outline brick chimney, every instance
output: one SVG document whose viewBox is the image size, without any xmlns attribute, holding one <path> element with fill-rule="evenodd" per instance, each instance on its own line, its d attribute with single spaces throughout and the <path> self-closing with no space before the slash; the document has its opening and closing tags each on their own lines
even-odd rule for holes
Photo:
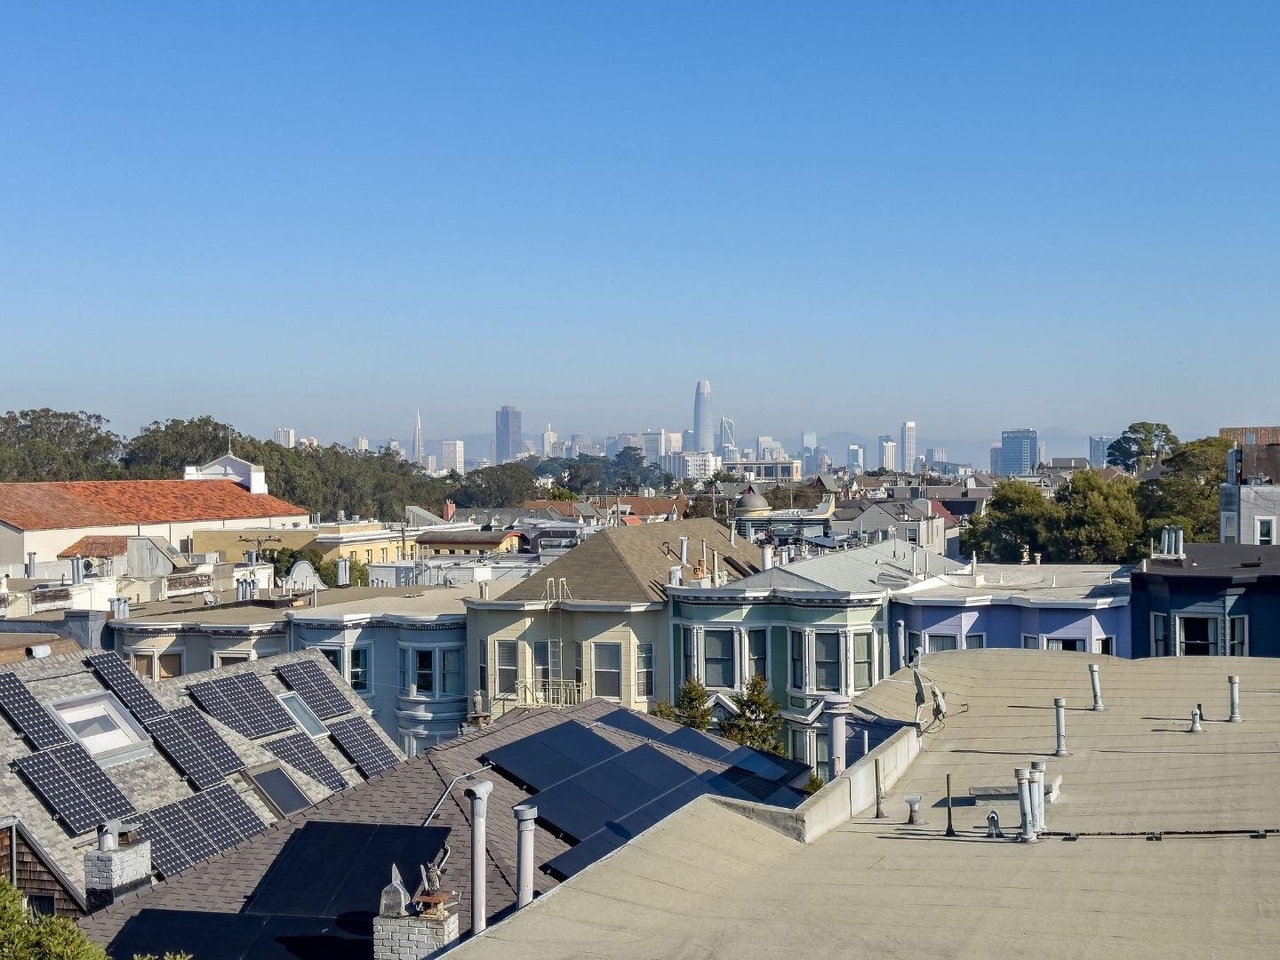
<svg viewBox="0 0 1280 960">
<path fill-rule="evenodd" d="M 373 960 L 424 960 L 437 955 L 456 944 L 459 938 L 459 926 L 456 895 L 449 893 L 432 893 L 424 888 L 411 900 L 395 865 L 391 869 L 391 883 L 382 890 L 378 915 L 373 920 Z"/>
<path fill-rule="evenodd" d="M 447 522 L 452 522 L 453 519 L 456 513 L 456 506 L 452 500 L 446 500 L 444 503 L 442 518 Z"/>
<path fill-rule="evenodd" d="M 114 902 L 125 895 L 149 886 L 151 881 L 151 845 L 149 840 L 136 841 L 121 847 L 118 840 L 123 825 L 117 820 L 99 826 L 98 847 L 85 855 L 85 884 L 87 904 L 91 912 Z"/>
</svg>

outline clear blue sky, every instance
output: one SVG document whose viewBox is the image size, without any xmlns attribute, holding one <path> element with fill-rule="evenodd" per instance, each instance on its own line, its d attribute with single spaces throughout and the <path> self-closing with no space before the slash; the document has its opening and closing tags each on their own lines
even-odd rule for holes
<svg viewBox="0 0 1280 960">
<path fill-rule="evenodd" d="M 0 409 L 45 405 L 101 411 L 125 434 L 149 419 L 212 413 L 258 435 L 284 423 L 326 439 L 410 434 L 413 408 L 422 406 L 428 437 L 491 430 L 497 405 L 519 406 L 529 433 L 549 419 L 563 432 L 690 426 L 694 381 L 705 376 L 742 436 L 845 430 L 877 435 L 912 417 L 925 437 L 987 438 L 1016 425 L 1090 433 L 1157 418 L 1192 436 L 1226 423 L 1280 422 L 1275 383 L 1280 331 L 1280 3 L 280 3 L 8 3 L 0 4 Z"/>
</svg>

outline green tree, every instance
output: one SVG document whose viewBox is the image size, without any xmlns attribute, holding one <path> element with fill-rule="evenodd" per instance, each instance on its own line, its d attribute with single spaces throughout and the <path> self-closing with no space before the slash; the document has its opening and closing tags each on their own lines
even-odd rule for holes
<svg viewBox="0 0 1280 960">
<path fill-rule="evenodd" d="M 707 702 L 709 698 L 706 688 L 698 679 L 690 677 L 681 687 L 674 705 L 664 700 L 656 702 L 653 713 L 660 718 L 673 721 L 700 731 L 707 731 L 713 718 L 712 711 Z"/>
<path fill-rule="evenodd" d="M 982 514 L 974 518 L 963 534 L 961 543 L 964 554 L 976 553 L 984 560 L 1002 563 L 1017 563 L 1022 561 L 1025 552 L 1029 557 L 1037 553 L 1047 555 L 1052 531 L 1062 523 L 1062 506 L 1046 499 L 1038 488 L 1019 480 L 1005 480 L 996 484 Z"/>
<path fill-rule="evenodd" d="M 100 415 L 83 412 L 62 412 L 44 408 L 8 412 L 0 417 L 0 481 L 31 481 L 113 479 L 120 475 L 119 459 L 123 444 L 121 437 L 107 430 L 108 421 Z"/>
<path fill-rule="evenodd" d="M 227 424 L 207 415 L 191 420 L 170 419 L 164 422 L 154 421 L 124 446 L 123 462 L 132 478 L 160 478 L 181 477 L 185 465 L 206 463 L 226 454 L 229 446 L 247 439 L 240 436 Z"/>
<path fill-rule="evenodd" d="M 530 468 L 522 462 L 517 461 L 473 471 L 466 475 L 462 483 L 452 494 L 452 499 L 459 508 L 492 508 L 515 507 L 524 501 L 538 497 L 539 492 L 534 475 Z"/>
<path fill-rule="evenodd" d="M 1142 472 L 1177 448 L 1179 441 L 1167 424 L 1139 421 L 1130 424 L 1120 436 L 1108 446 L 1107 465 L 1118 466 L 1130 472 Z"/>
<path fill-rule="evenodd" d="M 1167 525 L 1183 527 L 1187 542 L 1216 542 L 1219 538 L 1219 486 L 1226 481 L 1226 460 L 1233 443 L 1225 438 L 1211 436 L 1186 442 L 1163 461 L 1164 471 L 1159 478 L 1142 484 L 1139 493 L 1139 505 L 1146 523 L 1146 535 L 1150 538 L 1158 537 L 1160 528 Z"/>
<path fill-rule="evenodd" d="M 1137 483 L 1131 478 L 1119 475 L 1107 483 L 1098 471 L 1086 470 L 1075 473 L 1059 490 L 1055 499 L 1060 513 L 1048 531 L 1047 560 L 1059 563 L 1120 563 L 1136 559 L 1140 553 L 1143 524 L 1137 501 Z"/>
<path fill-rule="evenodd" d="M 737 743 L 770 753 L 779 754 L 783 753 L 781 734 L 783 723 L 778 704 L 769 692 L 766 677 L 756 674 L 749 681 L 744 692 L 733 696 L 734 704 L 738 711 L 737 716 L 720 722 L 720 732 Z"/>
</svg>

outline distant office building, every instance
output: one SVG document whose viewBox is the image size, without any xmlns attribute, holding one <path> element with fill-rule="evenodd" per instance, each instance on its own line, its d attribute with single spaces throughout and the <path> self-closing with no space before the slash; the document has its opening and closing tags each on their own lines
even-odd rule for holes
<svg viewBox="0 0 1280 960">
<path fill-rule="evenodd" d="M 397 438 L 389 438 L 386 447 L 386 451 L 394 454 L 401 459 L 405 459 L 405 453 L 400 443 Z"/>
<path fill-rule="evenodd" d="M 696 384 L 694 407 L 693 452 L 715 452 L 714 422 L 712 403 L 711 386 L 709 380 L 701 380 Z"/>
<path fill-rule="evenodd" d="M 898 446 L 891 435 L 880 435 L 879 440 L 880 468 L 889 471 L 895 471 L 899 470 L 897 456 Z"/>
<path fill-rule="evenodd" d="M 419 408 L 416 412 L 415 427 L 413 443 L 413 462 L 420 464 L 425 464 L 426 458 L 425 448 L 423 438 L 422 420 Z"/>
<path fill-rule="evenodd" d="M 320 444 L 319 438 L 312 436 L 308 437 L 301 437 L 297 438 L 296 445 L 299 448 L 318 448 Z"/>
<path fill-rule="evenodd" d="M 540 453 L 543 458 L 549 458 L 556 455 L 556 446 L 558 439 L 557 434 L 553 431 L 550 423 L 548 423 L 547 428 L 541 435 L 541 446 Z"/>
<path fill-rule="evenodd" d="M 761 460 L 776 461 L 788 459 L 785 449 L 781 443 L 768 436 L 759 436 L 757 440 L 755 452 L 756 457 Z"/>
<path fill-rule="evenodd" d="M 906 471 L 915 473 L 916 467 L 916 421 L 904 421 L 900 429 L 900 444 L 899 453 L 901 460 L 902 468 Z"/>
<path fill-rule="evenodd" d="M 626 448 L 631 447 L 643 450 L 643 438 L 639 434 L 623 433 L 609 438 L 606 443 L 606 456 L 613 458 Z"/>
<path fill-rule="evenodd" d="M 949 461 L 946 448 L 934 447 L 936 448 L 926 448 L 925 457 L 925 465 L 931 468 L 940 463 L 945 463 Z"/>
<path fill-rule="evenodd" d="M 355 438 L 354 445 L 356 452 L 361 453 L 367 453 L 369 450 L 369 442 L 368 437 L 362 435 Z"/>
<path fill-rule="evenodd" d="M 1036 459 L 1036 465 L 1048 463 L 1049 459 L 1047 452 L 1046 446 L 1044 441 L 1038 441 L 1036 445 L 1036 450 L 1037 454 Z"/>
<path fill-rule="evenodd" d="M 807 451 L 817 448 L 818 440 L 816 431 L 805 431 L 802 435 L 802 450 Z"/>
<path fill-rule="evenodd" d="M 276 428 L 274 435 L 274 440 L 278 445 L 288 448 L 295 448 L 297 439 L 295 429 L 287 427 Z"/>
<path fill-rule="evenodd" d="M 736 455 L 737 450 L 734 421 L 727 417 L 721 416 L 718 449 L 721 456 L 728 459 L 732 458 L 729 451 Z"/>
<path fill-rule="evenodd" d="M 460 475 L 465 473 L 464 441 L 460 440 L 445 440 L 442 444 L 442 469 L 446 471 L 455 471 Z"/>
<path fill-rule="evenodd" d="M 990 449 L 989 454 L 989 472 L 994 475 L 999 475 L 1001 471 L 1000 465 L 1002 448 L 1000 444 L 993 444 Z"/>
<path fill-rule="evenodd" d="M 1025 428 L 1015 430 L 1003 431 L 1000 449 L 999 474 L 1003 476 L 1015 476 L 1031 474 L 1035 469 L 1042 452 L 1038 439 L 1037 430 Z"/>
<path fill-rule="evenodd" d="M 865 470 L 865 452 L 863 447 L 858 444 L 850 444 L 847 449 L 846 468 L 851 474 L 862 474 Z"/>
<path fill-rule="evenodd" d="M 520 411 L 511 406 L 503 406 L 495 413 L 495 462 L 500 464 L 516 460 L 524 454 L 524 446 L 522 428 L 522 417 Z"/>
<path fill-rule="evenodd" d="M 428 474 L 433 474 L 437 473 L 439 468 L 438 463 L 438 458 L 434 455 L 426 455 L 424 464 L 425 470 Z"/>
<path fill-rule="evenodd" d="M 646 462 L 652 464 L 659 464 L 664 456 L 681 452 L 682 434 L 676 431 L 658 430 L 645 431 L 641 436 L 642 447 L 644 451 Z"/>
<path fill-rule="evenodd" d="M 669 473 L 677 480 L 706 481 L 722 468 L 722 459 L 714 453 L 700 452 L 681 452 L 665 455 L 660 462 L 660 466 L 663 471 Z"/>
<path fill-rule="evenodd" d="M 1096 468 L 1104 468 L 1107 464 L 1109 445 L 1118 438 L 1109 435 L 1089 436 L 1089 463 Z"/>
<path fill-rule="evenodd" d="M 1239 446 L 1254 445 L 1267 445 L 1280 443 L 1280 426 L 1256 426 L 1252 427 L 1222 427 L 1219 431 L 1219 437 L 1232 440 Z"/>
</svg>

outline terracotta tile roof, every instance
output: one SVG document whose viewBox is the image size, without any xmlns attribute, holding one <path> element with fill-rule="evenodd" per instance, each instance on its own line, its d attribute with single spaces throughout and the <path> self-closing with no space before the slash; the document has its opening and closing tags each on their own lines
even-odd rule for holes
<svg viewBox="0 0 1280 960">
<path fill-rule="evenodd" d="M 0 483 L 0 521 L 21 531 L 50 530 L 84 527 L 308 515 L 308 510 L 268 495 L 252 494 L 232 480 L 132 480 L 108 481 Z"/>
<path fill-rule="evenodd" d="M 127 553 L 128 536 L 106 535 L 89 535 L 81 538 L 58 554 L 58 559 L 67 559 L 76 557 L 109 558 L 122 556 Z"/>
</svg>

